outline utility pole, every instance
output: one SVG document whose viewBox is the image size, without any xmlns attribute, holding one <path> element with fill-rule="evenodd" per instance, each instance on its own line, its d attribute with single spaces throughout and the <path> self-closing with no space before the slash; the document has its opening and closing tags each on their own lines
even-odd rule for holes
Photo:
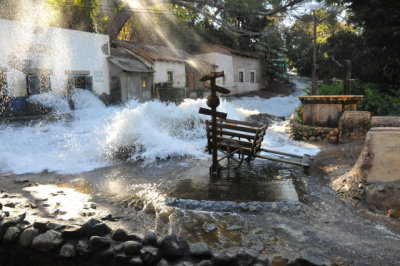
<svg viewBox="0 0 400 266">
<path fill-rule="evenodd" d="M 318 82 L 317 73 L 318 66 L 316 63 L 317 52 L 316 33 L 316 22 L 317 24 L 316 18 L 315 9 L 313 12 L 314 30 L 314 40 L 313 59 L 312 78 L 312 95 L 318 95 L 318 87 L 317 80 Z"/>
<path fill-rule="evenodd" d="M 344 71 L 343 88 L 343 94 L 346 95 L 350 95 L 350 88 L 351 70 L 351 61 L 349 60 L 345 60 L 344 63 Z"/>
</svg>

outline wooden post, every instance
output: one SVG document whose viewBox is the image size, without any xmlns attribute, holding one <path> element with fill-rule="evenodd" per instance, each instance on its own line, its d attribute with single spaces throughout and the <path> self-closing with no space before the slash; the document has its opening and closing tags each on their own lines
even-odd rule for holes
<svg viewBox="0 0 400 266">
<path fill-rule="evenodd" d="M 316 18 L 315 9 L 313 12 L 314 30 L 314 42 L 313 55 L 313 59 L 312 78 L 312 95 L 316 95 L 320 94 L 318 93 L 317 74 L 317 69 L 318 67 L 316 63 L 317 52 L 316 33 Z"/>
<path fill-rule="evenodd" d="M 218 163 L 217 142 L 217 117 L 221 117 L 226 118 L 226 113 L 217 112 L 217 108 L 220 104 L 220 100 L 216 93 L 217 92 L 224 94 L 229 94 L 231 90 L 216 85 L 216 78 L 220 77 L 224 77 L 224 71 L 220 72 L 213 72 L 209 74 L 202 77 L 200 81 L 210 80 L 210 85 L 211 93 L 207 99 L 207 105 L 212 109 L 210 110 L 205 109 L 200 107 L 199 113 L 213 116 L 212 117 L 212 127 L 211 131 L 212 139 L 212 165 L 210 168 L 210 177 L 214 177 L 218 176 L 219 167 Z"/>
<path fill-rule="evenodd" d="M 217 149 L 217 124 L 216 117 L 214 114 L 212 117 L 212 150 L 212 165 L 210 170 L 210 174 L 213 178 L 214 177 L 218 175 L 218 163 L 217 158 L 218 160 Z M 215 79 L 211 79 L 211 95 L 213 99 L 219 99 L 214 88 L 216 84 L 215 83 Z M 213 104 L 211 107 L 213 114 L 214 112 L 215 115 L 217 106 L 220 105 Z"/>
<path fill-rule="evenodd" d="M 349 60 L 345 60 L 344 63 L 344 71 L 343 88 L 343 94 L 346 95 L 350 95 L 350 87 L 351 69 L 351 61 Z"/>
</svg>

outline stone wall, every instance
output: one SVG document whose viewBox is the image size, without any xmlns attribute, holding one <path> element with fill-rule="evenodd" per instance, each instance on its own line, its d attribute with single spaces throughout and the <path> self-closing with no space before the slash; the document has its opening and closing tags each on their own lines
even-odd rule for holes
<svg viewBox="0 0 400 266">
<path fill-rule="evenodd" d="M 371 127 L 371 116 L 370 112 L 364 111 L 347 111 L 342 114 L 339 123 L 339 138 L 340 142 L 343 142 L 357 140 L 364 140 L 368 131 Z"/>
<path fill-rule="evenodd" d="M 400 127 L 400 116 L 385 117 L 371 116 L 370 112 L 362 111 L 346 111 L 341 116 L 337 127 L 323 127 L 304 125 L 297 122 L 296 115 L 296 110 L 290 118 L 289 127 L 291 137 L 296 140 L 313 141 L 320 142 L 339 143 L 337 142 L 360 141 L 365 140 L 368 131 L 373 127 Z"/>
<path fill-rule="evenodd" d="M 313 141 L 331 143 L 338 143 L 338 138 L 339 132 L 338 128 L 322 127 L 311 126 L 299 124 L 296 120 L 295 115 L 292 115 L 289 122 L 290 134 L 292 138 L 296 140 Z"/>
<path fill-rule="evenodd" d="M 303 258 L 289 260 L 280 256 L 274 256 L 271 260 L 264 255 L 257 255 L 250 251 L 242 250 L 234 254 L 225 251 L 215 254 L 206 243 L 200 242 L 189 244 L 183 236 L 169 235 L 160 239 L 154 232 L 148 232 L 141 234 L 129 233 L 122 229 L 112 230 L 107 224 L 92 218 L 82 225 L 66 225 L 43 221 L 37 221 L 32 224 L 25 219 L 25 214 L 17 215 L 7 212 L 3 212 L 0 202 L 0 265 L 124 265 L 153 265 L 157 266 L 178 265 L 200 265 L 204 266 L 235 265 L 252 265 L 265 266 L 269 265 L 276 266 L 281 265 L 285 266 L 316 265 Z"/>
</svg>

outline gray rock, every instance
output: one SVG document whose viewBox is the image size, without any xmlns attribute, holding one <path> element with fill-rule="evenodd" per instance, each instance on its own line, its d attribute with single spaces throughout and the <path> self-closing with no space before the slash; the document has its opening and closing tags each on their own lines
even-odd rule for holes
<svg viewBox="0 0 400 266">
<path fill-rule="evenodd" d="M 43 234 L 40 234 L 33 239 L 32 244 L 32 248 L 38 251 L 43 252 L 48 252 L 57 247 L 61 245 L 63 241 L 61 234 L 61 233 L 58 232 L 53 230 L 50 230 Z"/>
<path fill-rule="evenodd" d="M 20 215 L 15 218 L 7 219 L 3 222 L 2 226 L 7 227 L 9 227 L 14 226 L 18 224 L 24 220 L 26 216 L 26 213 L 24 213 Z"/>
<path fill-rule="evenodd" d="M 164 259 L 161 259 L 157 264 L 157 266 L 169 266 L 168 262 Z"/>
<path fill-rule="evenodd" d="M 76 251 L 74 245 L 70 244 L 66 244 L 61 247 L 59 254 L 62 257 L 68 258 L 75 257 L 76 255 Z"/>
<path fill-rule="evenodd" d="M 19 238 L 19 243 L 22 247 L 26 248 L 30 246 L 34 238 L 40 233 L 39 230 L 38 230 L 34 228 L 26 228 L 21 234 Z"/>
<path fill-rule="evenodd" d="M 38 207 L 38 205 L 36 203 L 30 202 L 29 201 L 29 206 L 33 209 L 39 208 Z"/>
<path fill-rule="evenodd" d="M 213 261 L 213 265 L 217 266 L 222 265 L 220 266 L 224 265 L 228 266 L 229 265 L 235 265 L 236 263 L 235 256 L 232 254 L 225 251 L 218 254 L 218 255 L 214 257 L 212 261 Z"/>
<path fill-rule="evenodd" d="M 130 259 L 128 263 L 131 265 L 138 266 L 144 265 L 143 264 L 143 262 L 140 257 L 134 257 Z"/>
<path fill-rule="evenodd" d="M 112 235 L 112 239 L 116 241 L 127 241 L 128 239 L 128 235 L 126 230 L 122 229 L 118 229 L 114 231 L 113 231 Z"/>
<path fill-rule="evenodd" d="M 161 241 L 160 246 L 160 252 L 163 257 L 169 259 L 177 259 L 182 258 L 188 255 L 190 250 L 190 248 L 188 242 L 183 237 L 174 235 L 168 235 Z"/>
<path fill-rule="evenodd" d="M 76 238 L 80 237 L 83 233 L 83 228 L 79 226 L 73 225 L 67 225 L 62 232 L 62 236 L 65 238 Z"/>
<path fill-rule="evenodd" d="M 136 241 L 126 241 L 124 244 L 124 252 L 128 255 L 134 255 L 139 253 L 140 249 L 142 246 L 142 244 Z"/>
<path fill-rule="evenodd" d="M 312 256 L 309 255 L 299 259 L 299 260 L 303 262 L 302 266 L 303 265 L 318 266 L 326 265 L 324 261 L 316 257 Z"/>
<path fill-rule="evenodd" d="M 341 257 L 336 257 L 338 258 L 333 259 L 330 263 L 331 266 L 349 266 L 350 264 L 348 260 Z"/>
<path fill-rule="evenodd" d="M 155 245 L 159 244 L 157 242 L 157 237 L 155 233 L 153 232 L 146 232 L 143 239 L 143 243 L 146 245 Z"/>
<path fill-rule="evenodd" d="M 13 242 L 17 240 L 20 233 L 20 228 L 12 226 L 8 228 L 3 238 L 3 242 L 5 243 L 9 243 Z"/>
<path fill-rule="evenodd" d="M 67 226 L 56 223 L 51 222 L 47 223 L 47 226 L 48 230 L 53 230 L 60 231 L 60 232 L 66 228 L 66 227 Z"/>
<path fill-rule="evenodd" d="M 123 252 L 117 252 L 114 247 L 115 254 L 114 255 L 115 260 L 121 264 L 124 264 L 122 263 L 126 262 L 127 258 L 128 258 L 126 254 Z"/>
<path fill-rule="evenodd" d="M 269 259 L 265 254 L 261 254 L 259 255 L 258 256 L 256 262 L 259 264 L 267 266 L 268 264 L 269 266 Z"/>
<path fill-rule="evenodd" d="M 159 251 L 158 248 L 151 246 L 144 246 L 140 251 L 140 257 L 144 264 L 153 265 L 155 265 L 160 259 Z"/>
<path fill-rule="evenodd" d="M 48 229 L 47 224 L 48 224 L 47 220 L 46 222 L 42 221 L 35 221 L 33 225 L 34 228 L 39 230 L 40 233 L 45 233 Z"/>
<path fill-rule="evenodd" d="M 127 239 L 127 241 L 130 240 L 134 241 L 143 242 L 144 236 L 140 234 L 133 233 L 129 233 L 131 234 L 128 234 Z"/>
<path fill-rule="evenodd" d="M 238 265 L 243 266 L 248 266 L 252 265 L 256 263 L 256 255 L 246 250 L 240 250 L 236 255 L 236 259 L 238 263 Z"/>
<path fill-rule="evenodd" d="M 16 204 L 14 202 L 10 202 L 3 205 L 6 207 L 13 208 L 15 208 Z"/>
<path fill-rule="evenodd" d="M 207 259 L 212 257 L 212 253 L 210 248 L 206 243 L 202 242 L 198 242 L 193 244 L 190 246 L 190 255 L 193 257 L 201 259 Z"/>
<path fill-rule="evenodd" d="M 90 236 L 90 250 L 93 252 L 97 252 L 101 250 L 103 250 L 109 247 L 111 243 L 111 241 L 109 238 L 96 236 L 92 236 L 91 238 Z"/>
<path fill-rule="evenodd" d="M 200 261 L 200 262 L 195 265 L 197 266 L 211 266 L 212 264 L 213 263 L 209 260 L 204 260 Z"/>
<path fill-rule="evenodd" d="M 109 259 L 109 258 L 115 254 L 115 253 L 113 248 L 109 248 L 97 253 L 93 254 L 92 259 L 96 262 L 104 262 Z"/>
<path fill-rule="evenodd" d="M 87 236 L 104 236 L 108 234 L 112 231 L 107 225 L 98 220 L 94 219 L 90 219 L 89 221 L 84 224 L 84 231 Z"/>
<path fill-rule="evenodd" d="M 116 253 L 117 251 L 117 253 L 123 251 L 124 247 L 124 243 L 122 242 L 117 242 L 113 247 Z"/>
<path fill-rule="evenodd" d="M 187 261 L 183 261 L 177 264 L 174 265 L 176 266 L 193 266 L 195 265 L 191 262 Z"/>
<path fill-rule="evenodd" d="M 76 249 L 81 256 L 84 255 L 88 254 L 90 250 L 89 248 L 90 242 L 87 240 L 79 240 L 77 244 Z"/>
</svg>

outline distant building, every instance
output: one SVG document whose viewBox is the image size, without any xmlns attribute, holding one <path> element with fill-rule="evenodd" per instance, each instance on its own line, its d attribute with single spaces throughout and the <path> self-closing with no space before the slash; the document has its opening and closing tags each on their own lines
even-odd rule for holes
<svg viewBox="0 0 400 266">
<path fill-rule="evenodd" d="M 153 83 L 154 88 L 153 95 L 155 98 L 159 98 L 163 100 L 174 100 L 190 96 L 194 97 L 199 96 L 199 91 L 204 90 L 204 83 L 199 81 L 201 76 L 214 70 L 215 68 L 213 65 L 199 59 L 180 49 L 161 46 L 153 46 L 123 41 L 116 41 L 115 44 L 120 47 L 125 49 L 142 62 L 148 67 L 154 70 Z"/>
<path fill-rule="evenodd" d="M 71 30 L 20 23 L 15 21 L 0 19 L 0 66 L 0 97 L 7 97 L 8 115 L 24 115 L 30 113 L 29 104 L 25 99 L 31 95 L 50 92 L 62 94 L 67 94 L 69 88 L 74 87 L 89 90 L 105 99 L 109 98 L 109 71 L 107 58 L 109 54 L 109 39 L 108 35 L 103 35 Z"/>
<path fill-rule="evenodd" d="M 110 85 L 111 103 L 121 103 L 136 99 L 144 101 L 150 100 L 152 98 L 153 76 L 154 71 L 124 49 L 119 49 L 111 48 L 111 55 L 108 59 L 110 64 Z"/>
<path fill-rule="evenodd" d="M 224 46 L 212 44 L 208 44 L 203 46 L 196 56 L 196 57 L 209 63 L 217 66 L 216 71 L 224 71 L 226 77 L 217 79 L 217 85 L 219 85 L 231 89 L 232 93 L 230 94 L 239 94 L 264 88 L 264 82 L 262 73 L 263 69 L 262 64 L 258 55 L 254 53 L 239 51 Z"/>
</svg>

